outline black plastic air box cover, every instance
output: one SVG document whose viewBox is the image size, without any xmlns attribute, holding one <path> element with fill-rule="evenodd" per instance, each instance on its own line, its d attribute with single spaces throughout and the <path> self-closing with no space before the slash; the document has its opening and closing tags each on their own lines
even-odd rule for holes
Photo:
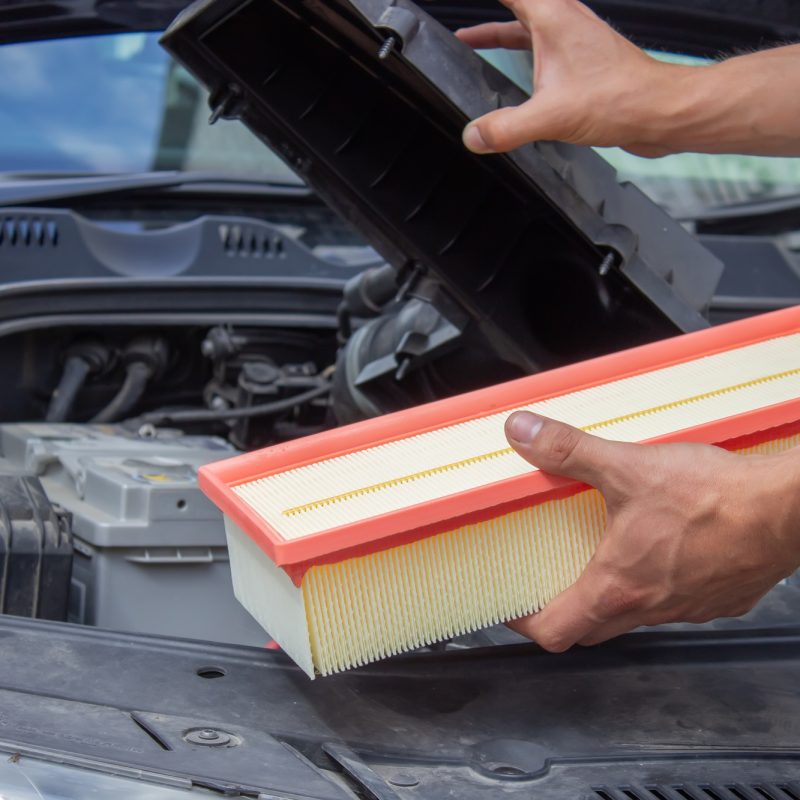
<svg viewBox="0 0 800 800">
<path fill-rule="evenodd" d="M 522 103 L 526 94 L 408 0 L 200 0 L 181 14 L 163 37 L 164 46 L 209 88 L 215 116 L 238 118 L 287 161 L 332 206 L 351 222 L 399 270 L 419 269 L 438 278 L 478 324 L 502 357 L 527 371 L 706 326 L 703 314 L 720 276 L 722 265 L 632 184 L 618 184 L 615 171 L 591 149 L 547 142 L 532 144 L 503 155 L 475 156 L 464 149 L 460 135 L 466 122 L 496 108 Z M 384 60 L 377 53 L 390 35 L 397 42 Z"/>
</svg>

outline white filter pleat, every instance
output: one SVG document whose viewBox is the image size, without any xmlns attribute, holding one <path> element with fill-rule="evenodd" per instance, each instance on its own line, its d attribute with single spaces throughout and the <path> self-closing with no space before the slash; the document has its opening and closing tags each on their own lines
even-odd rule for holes
<svg viewBox="0 0 800 800">
<path fill-rule="evenodd" d="M 540 504 L 391 549 L 329 565 L 311 567 L 302 581 L 310 645 L 315 671 L 324 676 L 537 611 L 576 580 L 599 543 L 607 520 L 602 495 L 591 489 L 563 499 Z M 800 444 L 800 435 L 746 449 L 743 454 L 778 453 Z"/>
<path fill-rule="evenodd" d="M 236 486 L 233 490 L 286 540 L 292 540 L 523 474 L 534 469 L 510 449 L 504 435 L 504 422 L 510 412 L 502 412 L 330 459 Z M 800 334 L 793 334 L 524 406 L 610 439 L 641 441 L 800 397 Z M 563 535 L 548 544 L 552 557 L 567 565 L 573 557 L 572 548 L 577 546 L 585 556 L 587 544 L 576 545 Z"/>
</svg>

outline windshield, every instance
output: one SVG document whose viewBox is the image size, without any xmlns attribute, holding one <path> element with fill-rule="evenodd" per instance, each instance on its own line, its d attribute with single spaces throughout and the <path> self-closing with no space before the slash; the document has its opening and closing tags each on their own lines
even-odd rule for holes
<svg viewBox="0 0 800 800">
<path fill-rule="evenodd" d="M 0 46 L 0 74 L 14 77 L 0 84 L 0 172 L 109 173 L 160 170 L 211 171 L 237 177 L 297 180 L 289 168 L 239 122 L 221 120 L 214 126 L 208 126 L 207 94 L 187 72 L 172 61 L 159 45 L 156 32 L 80 37 Z M 659 159 L 643 159 L 614 148 L 598 151 L 618 169 L 621 179 L 631 180 L 675 216 L 688 216 L 706 208 L 800 193 L 800 159 L 694 154 L 682 154 Z M 531 72 L 530 53 L 486 50 L 482 54 L 529 92 Z M 666 54 L 655 55 L 686 63 L 703 63 L 698 59 Z"/>
<path fill-rule="evenodd" d="M 8 78 L 0 84 L 0 172 L 54 172 L 107 173 L 161 170 L 214 171 L 233 176 L 296 179 L 288 168 L 238 122 L 221 120 L 213 127 L 208 125 L 207 94 L 187 72 L 173 62 L 159 45 L 157 33 L 135 33 L 72 38 L 0 46 L 0 73 Z"/>
<path fill-rule="evenodd" d="M 101 800 L 112 797 L 124 798 L 128 800 L 199 800 L 220 796 L 199 787 L 181 788 L 174 786 L 149 783 L 145 776 L 125 777 L 108 773 L 24 757 L 17 753 L 0 752 L 0 785 L 2 789 L 1 800 Z"/>
</svg>

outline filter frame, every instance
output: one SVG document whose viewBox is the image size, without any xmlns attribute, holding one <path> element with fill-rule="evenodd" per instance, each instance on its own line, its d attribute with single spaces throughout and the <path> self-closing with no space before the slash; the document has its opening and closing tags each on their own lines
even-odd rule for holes
<svg viewBox="0 0 800 800">
<path fill-rule="evenodd" d="M 524 505 L 564 497 L 584 489 L 585 483 L 536 471 L 330 529 L 288 541 L 234 491 L 238 485 L 306 465 L 496 413 L 509 412 L 521 406 L 775 338 L 800 332 L 800 307 L 795 307 L 630 349 L 310 436 L 203 466 L 199 471 L 199 487 L 220 509 L 242 528 L 277 565 L 283 567 L 297 584 L 310 563 L 326 563 L 401 544 L 511 511 Z M 716 444 L 731 449 L 767 440 L 772 429 L 800 424 L 800 397 L 784 402 L 647 440 L 648 443 L 685 442 Z"/>
</svg>

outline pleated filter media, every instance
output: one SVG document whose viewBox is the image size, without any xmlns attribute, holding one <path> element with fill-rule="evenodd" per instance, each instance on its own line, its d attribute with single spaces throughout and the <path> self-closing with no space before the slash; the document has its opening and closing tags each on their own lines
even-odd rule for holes
<svg viewBox="0 0 800 800">
<path fill-rule="evenodd" d="M 782 451 L 800 442 L 800 309 L 790 309 L 588 361 L 211 464 L 200 470 L 200 485 L 225 513 L 235 596 L 308 675 L 326 675 L 539 610 L 576 579 L 592 555 L 605 527 L 605 507 L 599 492 L 576 482 L 542 473 L 520 458 L 505 441 L 504 424 L 510 412 L 525 409 L 566 422 L 604 438 L 634 442 L 688 441 L 714 443 L 744 453 Z"/>
</svg>

